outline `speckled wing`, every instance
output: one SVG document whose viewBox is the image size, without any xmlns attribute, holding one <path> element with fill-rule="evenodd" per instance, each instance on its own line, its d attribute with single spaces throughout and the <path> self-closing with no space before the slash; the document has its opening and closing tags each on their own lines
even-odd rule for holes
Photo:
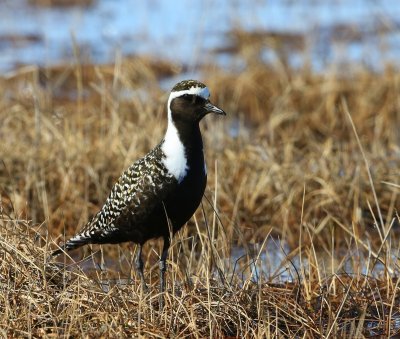
<svg viewBox="0 0 400 339">
<path fill-rule="evenodd" d="M 167 170 L 162 162 L 163 153 L 159 145 L 154 150 L 147 155 L 130 166 L 121 176 L 112 189 L 109 196 L 101 210 L 83 227 L 81 231 L 65 243 L 63 247 L 67 251 L 81 246 L 88 243 L 102 243 L 113 242 L 113 239 L 122 237 L 125 232 L 134 231 L 129 229 L 141 224 L 145 221 L 150 213 L 175 189 L 178 184 L 176 180 Z"/>
</svg>

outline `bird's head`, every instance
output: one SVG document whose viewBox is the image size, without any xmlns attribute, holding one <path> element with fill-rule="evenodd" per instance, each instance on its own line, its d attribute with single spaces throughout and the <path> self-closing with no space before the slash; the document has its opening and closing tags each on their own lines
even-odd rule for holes
<svg viewBox="0 0 400 339">
<path fill-rule="evenodd" d="M 201 82 L 194 80 L 186 80 L 178 83 L 174 86 L 169 97 L 168 104 L 168 119 L 177 122 L 177 121 L 190 123 L 199 122 L 206 114 L 211 113 L 222 115 L 227 115 L 224 111 L 211 103 L 209 99 L 210 93 L 207 87 Z"/>
</svg>

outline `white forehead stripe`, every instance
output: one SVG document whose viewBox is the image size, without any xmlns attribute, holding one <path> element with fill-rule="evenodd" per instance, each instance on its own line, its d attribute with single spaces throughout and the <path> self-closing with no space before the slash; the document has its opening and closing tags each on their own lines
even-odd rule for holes
<svg viewBox="0 0 400 339">
<path fill-rule="evenodd" d="M 169 99 L 169 103 L 170 102 L 175 98 L 181 96 L 185 94 L 193 95 L 197 95 L 203 97 L 204 99 L 208 99 L 210 97 L 210 93 L 207 87 L 199 87 L 195 86 L 197 87 L 190 87 L 192 88 L 186 90 L 176 91 L 171 92 Z"/>
</svg>

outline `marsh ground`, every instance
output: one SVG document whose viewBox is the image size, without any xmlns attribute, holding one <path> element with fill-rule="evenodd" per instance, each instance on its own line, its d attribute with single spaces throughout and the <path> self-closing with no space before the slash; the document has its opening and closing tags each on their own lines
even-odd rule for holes
<svg viewBox="0 0 400 339">
<path fill-rule="evenodd" d="M 161 248 L 156 239 L 145 246 L 146 278 L 151 285 L 149 294 L 142 294 L 132 263 L 135 247 L 131 245 L 87 247 L 55 262 L 47 262 L 48 253 L 81 226 L 101 207 L 114 181 L 131 162 L 144 154 L 162 138 L 165 127 L 166 86 L 187 75 L 187 65 L 147 56 L 120 57 L 112 64 L 86 63 L 80 59 L 78 45 L 73 64 L 48 67 L 27 66 L 16 69 L 0 78 L 0 216 L 0 330 L 3 336 L 27 336 L 40 337 L 63 336 L 116 337 L 138 335 L 146 336 L 235 337 L 353 337 L 394 336 L 400 332 L 399 250 L 400 222 L 397 210 L 399 203 L 400 133 L 400 74 L 395 65 L 383 63 L 379 72 L 363 65 L 347 64 L 316 72 L 306 64 L 294 68 L 279 45 L 292 38 L 250 33 L 232 30 L 230 52 L 242 62 L 239 70 L 204 63 L 195 72 L 210 88 L 213 100 L 229 114 L 224 120 L 207 117 L 202 123 L 209 177 L 202 205 L 188 224 L 174 239 L 170 255 L 164 311 L 158 309 L 158 259 Z M 279 62 L 271 63 L 260 56 L 267 43 L 277 52 Z"/>
</svg>

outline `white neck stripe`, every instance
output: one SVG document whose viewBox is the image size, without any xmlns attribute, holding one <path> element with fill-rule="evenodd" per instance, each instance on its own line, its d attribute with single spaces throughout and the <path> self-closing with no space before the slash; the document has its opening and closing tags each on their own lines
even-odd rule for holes
<svg viewBox="0 0 400 339">
<path fill-rule="evenodd" d="M 185 152 L 185 148 L 180 139 L 179 134 L 172 120 L 170 105 L 173 99 L 186 94 L 193 95 L 197 95 L 207 100 L 208 100 L 210 93 L 207 87 L 200 87 L 196 86 L 186 90 L 171 92 L 168 101 L 168 125 L 162 146 L 162 150 L 165 156 L 163 162 L 169 172 L 176 178 L 179 183 L 183 180 L 187 173 L 188 169 L 187 159 Z"/>
<path fill-rule="evenodd" d="M 165 156 L 163 162 L 169 173 L 171 173 L 177 180 L 180 183 L 187 174 L 188 168 L 187 160 L 184 146 L 179 137 L 178 131 L 172 122 L 168 124 L 167 129 L 162 146 L 162 150 Z"/>
</svg>

